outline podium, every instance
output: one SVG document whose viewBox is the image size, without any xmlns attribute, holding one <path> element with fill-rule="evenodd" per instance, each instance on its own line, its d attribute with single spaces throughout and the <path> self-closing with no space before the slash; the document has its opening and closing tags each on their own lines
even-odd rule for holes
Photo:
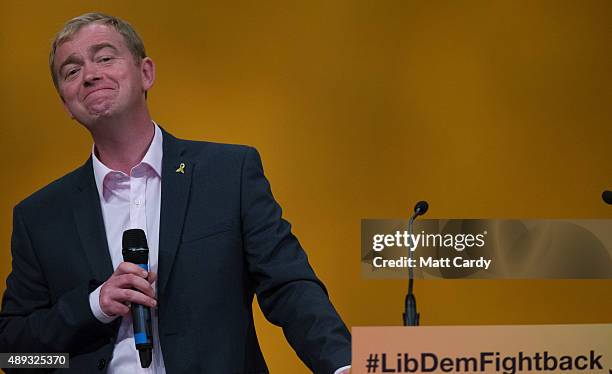
<svg viewBox="0 0 612 374">
<path fill-rule="evenodd" d="M 502 373 L 506 374 L 539 373 L 597 373 L 612 374 L 612 324 L 576 324 L 572 325 L 515 325 L 493 326 L 431 326 L 409 327 L 352 327 L 352 373 Z"/>
</svg>

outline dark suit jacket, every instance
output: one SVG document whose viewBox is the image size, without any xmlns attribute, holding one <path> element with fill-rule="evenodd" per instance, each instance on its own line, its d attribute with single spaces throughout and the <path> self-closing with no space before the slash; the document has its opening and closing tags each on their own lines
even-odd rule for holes
<svg viewBox="0 0 612 374">
<path fill-rule="evenodd" d="M 306 254 L 290 230 L 290 224 L 281 218 L 281 208 L 274 200 L 257 151 L 251 147 L 179 140 L 164 132 L 158 274 L 159 333 L 167 373 L 266 373 L 267 369 L 255 333 L 252 312 L 252 301 L 255 293 L 267 320 L 282 327 L 287 340 L 312 372 L 328 374 L 350 362 L 350 335 L 331 304 L 323 284 L 319 281 L 308 263 Z M 87 373 L 104 372 L 111 357 L 120 319 L 110 324 L 102 324 L 92 315 L 87 295 L 112 274 L 113 268 L 108 249 L 91 159 L 83 166 L 35 193 L 15 207 L 12 243 L 12 271 L 8 278 L 0 315 L 0 352 L 69 352 L 71 372 Z M 181 162 L 186 164 L 184 174 L 175 172 Z"/>
</svg>

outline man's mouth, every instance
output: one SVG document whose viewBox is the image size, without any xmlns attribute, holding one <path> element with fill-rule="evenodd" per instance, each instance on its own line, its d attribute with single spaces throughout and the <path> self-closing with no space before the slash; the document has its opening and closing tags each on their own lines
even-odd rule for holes
<svg viewBox="0 0 612 374">
<path fill-rule="evenodd" d="M 83 100 L 86 100 L 90 95 L 95 93 L 98 92 L 106 90 L 112 90 L 112 88 L 106 87 L 104 88 L 99 88 L 92 91 L 86 94 L 86 95 Z"/>
</svg>

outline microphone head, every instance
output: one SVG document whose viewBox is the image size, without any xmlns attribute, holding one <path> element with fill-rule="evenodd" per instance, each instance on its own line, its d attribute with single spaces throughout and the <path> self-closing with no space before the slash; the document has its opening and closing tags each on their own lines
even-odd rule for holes
<svg viewBox="0 0 612 374">
<path fill-rule="evenodd" d="M 148 248 L 145 232 L 141 229 L 128 229 L 123 232 L 122 245 L 124 249 L 144 248 Z"/>
<path fill-rule="evenodd" d="M 612 191 L 604 191 L 602 194 L 602 199 L 608 204 L 612 204 Z"/>
<path fill-rule="evenodd" d="M 415 206 L 414 210 L 415 216 L 415 217 L 426 213 L 428 209 L 428 203 L 425 201 L 419 201 Z"/>
<path fill-rule="evenodd" d="M 147 264 L 148 260 L 148 246 L 145 233 L 142 229 L 131 229 L 124 231 L 122 241 L 123 250 L 122 251 L 123 257 L 125 262 L 129 262 L 137 264 Z"/>
</svg>

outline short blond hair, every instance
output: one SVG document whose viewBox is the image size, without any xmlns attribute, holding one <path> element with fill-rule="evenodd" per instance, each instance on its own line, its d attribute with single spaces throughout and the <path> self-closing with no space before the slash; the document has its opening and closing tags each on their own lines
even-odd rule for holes
<svg viewBox="0 0 612 374">
<path fill-rule="evenodd" d="M 49 58 L 49 65 L 54 85 L 59 92 L 58 79 L 54 67 L 56 50 L 64 43 L 68 41 L 83 27 L 92 23 L 98 23 L 111 26 L 123 36 L 124 40 L 136 63 L 139 63 L 143 58 L 147 57 L 144 45 L 140 37 L 134 29 L 128 22 L 116 17 L 100 13 L 85 13 L 68 21 L 55 37 L 52 43 Z"/>
</svg>

